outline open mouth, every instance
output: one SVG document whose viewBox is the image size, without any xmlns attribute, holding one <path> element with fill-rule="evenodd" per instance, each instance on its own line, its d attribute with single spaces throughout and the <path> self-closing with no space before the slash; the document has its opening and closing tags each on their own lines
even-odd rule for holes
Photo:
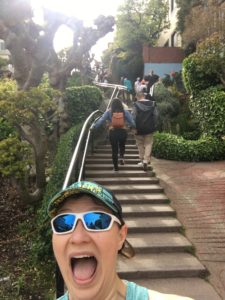
<svg viewBox="0 0 225 300">
<path fill-rule="evenodd" d="M 84 255 L 86 256 L 72 257 L 71 260 L 71 264 L 72 270 L 74 277 L 75 281 L 79 283 L 82 283 L 90 281 L 93 277 L 96 271 L 97 267 L 97 261 L 95 257 L 93 256 L 88 256 Z"/>
</svg>

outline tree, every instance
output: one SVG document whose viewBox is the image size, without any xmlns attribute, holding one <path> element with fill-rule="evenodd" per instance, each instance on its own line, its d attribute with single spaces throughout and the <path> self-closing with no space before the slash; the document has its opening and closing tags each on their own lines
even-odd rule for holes
<svg viewBox="0 0 225 300">
<path fill-rule="evenodd" d="M 178 14 L 178 18 L 177 29 L 181 32 L 182 36 L 183 46 L 188 53 L 195 51 L 197 43 L 202 40 L 210 36 L 215 33 L 219 33 L 220 37 L 224 39 L 224 34 L 225 22 L 224 13 L 221 1 L 209 0 L 205 1 L 195 0 L 197 1 L 191 0 L 193 1 L 178 0 L 177 2 L 179 9 Z"/>
<path fill-rule="evenodd" d="M 49 74 L 49 81 L 51 86 L 61 90 L 65 89 L 66 82 L 73 69 L 81 70 L 89 56 L 89 51 L 96 41 L 112 30 L 114 23 L 114 18 L 110 16 L 108 17 L 100 16 L 95 20 L 94 24 L 96 28 L 88 27 L 84 27 L 83 22 L 73 17 L 69 17 L 57 12 L 50 11 L 49 9 L 44 8 L 44 21 L 43 25 L 35 24 L 32 18 L 33 16 L 29 0 L 13 0 L 9 2 L 5 0 L 1 1 L 0 24 L 0 38 L 4 40 L 7 48 L 10 51 L 12 63 L 15 69 L 14 77 L 18 84 L 19 89 L 27 90 L 31 87 L 37 86 L 40 84 L 42 77 L 45 72 Z M 72 48 L 68 49 L 65 61 L 60 59 L 53 47 L 53 40 L 57 31 L 61 25 L 65 25 L 73 31 L 73 43 Z"/>
<path fill-rule="evenodd" d="M 54 94 L 53 90 L 40 87 L 32 88 L 27 91 L 17 91 L 16 87 L 16 83 L 11 80 L 6 80 L 1 82 L 0 87 L 0 114 L 9 124 L 15 128 L 13 135 L 10 131 L 8 135 L 0 141 L 0 148 L 1 156 L 0 165 L 1 173 L 13 178 L 22 196 L 24 203 L 32 202 L 36 202 L 42 197 L 46 183 L 46 157 L 49 150 L 49 142 L 53 125 L 53 117 L 56 112 L 56 106 L 53 100 Z M 31 173 L 34 174 L 32 189 L 29 182 Z"/>
<path fill-rule="evenodd" d="M 32 167 L 35 174 L 35 181 L 33 185 L 32 194 L 29 190 L 30 186 L 21 166 L 21 171 L 23 174 L 17 182 L 21 191 L 25 194 L 25 198 L 32 200 L 37 200 L 41 199 L 46 183 L 45 173 L 46 161 L 46 156 L 51 148 L 49 146 L 50 139 L 52 139 L 52 144 L 56 145 L 60 137 L 68 128 L 68 115 L 65 109 L 65 105 L 63 95 L 67 82 L 70 77 L 73 70 L 77 70 L 82 74 L 89 72 L 90 60 L 89 51 L 99 38 L 113 30 L 114 20 L 112 16 L 107 17 L 99 16 L 94 23 L 94 27 L 85 27 L 82 21 L 74 17 L 69 17 L 58 12 L 54 12 L 48 9 L 44 8 L 43 13 L 44 24 L 38 24 L 33 21 L 33 13 L 31 7 L 30 0 L 0 0 L 0 39 L 4 40 L 6 48 L 9 50 L 11 57 L 11 62 L 14 68 L 14 75 L 17 85 L 13 85 L 13 90 L 8 83 L 4 82 L 0 89 L 0 113 L 2 118 L 9 121 L 16 129 L 18 133 L 17 140 L 13 139 L 14 144 L 25 141 L 28 143 L 33 155 Z M 58 28 L 64 24 L 73 31 L 73 46 L 59 54 L 53 49 L 53 41 Z M 48 78 L 48 84 L 43 87 L 39 87 L 45 73 Z M 50 89 L 45 88 L 50 86 L 61 93 L 55 93 Z M 26 149 L 20 145 L 21 157 L 23 157 L 23 149 Z M 14 156 L 9 162 L 15 161 L 18 157 Z M 51 128 L 51 132 L 47 131 Z"/>
<path fill-rule="evenodd" d="M 112 50 L 114 55 L 113 58 L 118 60 L 120 65 L 124 66 L 123 71 L 124 73 L 119 75 L 126 75 L 133 79 L 141 73 L 143 67 L 142 52 L 143 44 L 147 44 L 154 45 L 156 42 L 162 30 L 166 29 L 169 25 L 166 19 L 168 11 L 168 5 L 166 0 L 126 0 L 122 6 L 119 9 L 116 22 L 117 29 L 116 36 Z"/>
</svg>

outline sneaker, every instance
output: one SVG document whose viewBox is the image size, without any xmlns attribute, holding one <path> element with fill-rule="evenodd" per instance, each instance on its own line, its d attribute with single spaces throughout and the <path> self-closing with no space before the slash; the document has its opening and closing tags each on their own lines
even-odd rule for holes
<svg viewBox="0 0 225 300">
<path fill-rule="evenodd" d="M 136 164 L 139 166 L 143 166 L 143 162 L 141 161 Z"/>
<path fill-rule="evenodd" d="M 120 165 L 124 165 L 125 163 L 124 159 L 120 159 Z"/>
<path fill-rule="evenodd" d="M 149 170 L 148 169 L 147 163 L 143 163 L 143 170 L 145 171 Z"/>
</svg>

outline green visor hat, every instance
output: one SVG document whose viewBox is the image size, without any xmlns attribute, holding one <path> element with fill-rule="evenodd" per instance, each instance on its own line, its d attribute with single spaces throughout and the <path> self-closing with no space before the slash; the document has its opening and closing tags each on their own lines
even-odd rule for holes
<svg viewBox="0 0 225 300">
<path fill-rule="evenodd" d="M 94 182 L 83 181 L 79 181 L 72 184 L 55 195 L 50 201 L 47 211 L 49 216 L 51 217 L 55 216 L 56 213 L 60 205 L 61 204 L 62 204 L 65 199 L 73 195 L 80 193 L 85 193 L 93 196 L 104 204 L 113 211 L 114 214 L 119 217 L 120 220 L 124 223 L 122 216 L 122 209 L 120 204 L 113 193 L 101 185 Z"/>
</svg>

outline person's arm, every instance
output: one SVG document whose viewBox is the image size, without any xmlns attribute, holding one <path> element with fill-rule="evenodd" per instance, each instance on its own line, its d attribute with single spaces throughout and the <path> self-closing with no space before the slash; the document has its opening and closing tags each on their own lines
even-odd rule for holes
<svg viewBox="0 0 225 300">
<path fill-rule="evenodd" d="M 128 123 L 132 128 L 136 128 L 136 125 L 132 116 L 129 111 L 125 110 L 124 109 L 125 114 L 125 118 Z"/>
<path fill-rule="evenodd" d="M 105 111 L 104 113 L 98 120 L 95 124 L 93 128 L 97 129 L 98 128 L 107 120 L 110 120 L 110 111 L 108 110 L 109 111 Z"/>
</svg>

